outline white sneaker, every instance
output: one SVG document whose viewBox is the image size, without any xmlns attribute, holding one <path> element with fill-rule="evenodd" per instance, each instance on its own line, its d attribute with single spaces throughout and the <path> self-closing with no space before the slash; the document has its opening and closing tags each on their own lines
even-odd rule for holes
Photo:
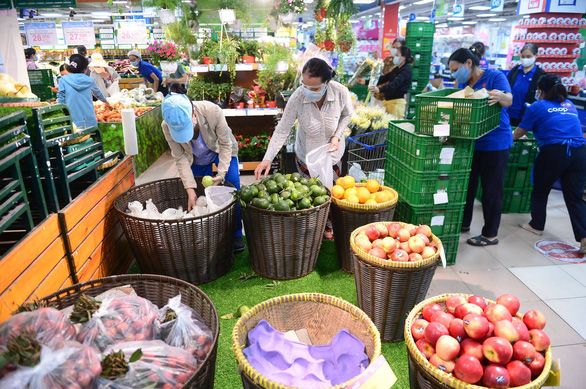
<svg viewBox="0 0 586 389">
<path fill-rule="evenodd" d="M 526 222 L 519 225 L 524 229 L 537 235 L 543 235 L 543 230 L 538 230 L 533 228 L 529 223 L 530 222 Z M 585 248 L 586 250 L 586 247 Z"/>
</svg>

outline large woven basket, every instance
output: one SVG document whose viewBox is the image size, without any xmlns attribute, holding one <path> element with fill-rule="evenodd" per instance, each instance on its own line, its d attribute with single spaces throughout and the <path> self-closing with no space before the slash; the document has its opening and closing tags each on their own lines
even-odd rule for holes
<svg viewBox="0 0 586 389">
<path fill-rule="evenodd" d="M 201 315 L 205 323 L 211 330 L 213 334 L 213 346 L 198 370 L 183 387 L 183 389 L 194 389 L 199 388 L 212 389 L 214 385 L 214 380 L 219 330 L 219 322 L 216 309 L 209 297 L 198 288 L 184 281 L 164 276 L 150 275 L 119 275 L 94 280 L 78 284 L 61 290 L 42 299 L 53 305 L 58 309 L 63 309 L 74 304 L 81 292 L 91 296 L 95 296 L 113 288 L 127 285 L 131 285 L 138 296 L 148 299 L 160 308 L 167 304 L 169 299 L 181 294 L 182 302 L 192 308 Z"/>
<path fill-rule="evenodd" d="M 331 198 L 326 203 L 306 210 L 288 211 L 282 211 L 264 210 L 250 205 L 242 208 L 242 214 L 252 269 L 258 274 L 266 278 L 284 280 L 300 278 L 310 273 L 315 269 L 327 220 Z"/>
<path fill-rule="evenodd" d="M 392 195 L 391 201 L 375 205 L 355 204 L 340 200 L 332 197 L 332 204 L 331 208 L 333 229 L 335 243 L 338 263 L 342 270 L 349 273 L 354 273 L 352 253 L 350 245 L 350 236 L 355 229 L 370 223 L 382 221 L 392 221 L 395 209 L 398 199 L 398 195 L 395 190 L 382 185 L 381 190 L 388 190 Z M 366 187 L 365 183 L 358 183 L 355 187 Z"/>
<path fill-rule="evenodd" d="M 444 389 L 448 388 L 467 389 L 486 389 L 486 387 L 466 383 L 457 379 L 453 375 L 444 372 L 432 365 L 418 349 L 412 336 L 410 328 L 415 320 L 420 317 L 423 307 L 428 304 L 432 303 L 436 303 L 440 305 L 445 309 L 445 301 L 454 294 L 443 294 L 425 300 L 415 306 L 408 316 L 405 325 L 405 342 L 407 347 L 409 360 L 410 389 Z M 546 381 L 549 375 L 552 363 L 552 359 L 551 346 L 545 351 L 545 364 L 542 373 L 534 380 L 529 384 L 522 386 L 516 387 L 516 389 L 532 389 L 541 388 Z M 496 302 L 490 300 L 486 300 L 488 304 Z M 522 318 L 521 314 L 517 312 L 517 317 Z M 469 297 L 472 295 L 462 294 L 464 296 Z"/>
<path fill-rule="evenodd" d="M 329 344 L 334 336 L 342 329 L 346 329 L 352 334 L 364 342 L 371 365 L 381 354 L 381 345 L 378 331 L 367 315 L 355 306 L 337 297 L 316 293 L 303 293 L 276 297 L 255 306 L 239 319 L 232 332 L 232 348 L 235 353 L 244 388 L 293 389 L 268 379 L 260 374 L 247 360 L 243 353 L 243 349 L 247 347 L 248 339 L 248 334 L 263 318 L 278 331 L 284 332 L 306 328 L 313 345 Z M 338 389 L 349 387 L 353 380 L 331 388 Z"/>
<path fill-rule="evenodd" d="M 350 238 L 354 261 L 355 279 L 359 307 L 372 319 L 381 334 L 381 340 L 391 342 L 398 342 L 404 339 L 403 331 L 406 317 L 413 307 L 425 298 L 436 269 L 442 247 L 441 241 L 432 234 L 432 241 L 436 244 L 438 249 L 436 255 L 425 260 L 414 262 L 400 262 L 384 260 L 370 255 L 357 247 L 355 243 L 355 237 L 365 226 L 355 230 Z M 382 224 L 386 226 L 388 222 L 370 224 Z"/>
<path fill-rule="evenodd" d="M 162 220 L 148 219 L 132 216 L 126 212 L 129 202 L 139 201 L 143 204 L 150 198 L 160 211 L 171 207 L 187 209 L 187 195 L 180 178 L 157 181 L 134 187 L 118 196 L 115 201 L 114 206 L 133 253 L 143 273 L 158 274 L 178 278 L 197 285 L 212 281 L 227 273 L 233 265 L 233 245 L 235 234 L 237 209 L 235 200 L 223 209 L 197 218 L 181 220 Z M 196 192 L 199 197 L 205 193 L 200 177 L 195 177 L 198 184 Z"/>
</svg>

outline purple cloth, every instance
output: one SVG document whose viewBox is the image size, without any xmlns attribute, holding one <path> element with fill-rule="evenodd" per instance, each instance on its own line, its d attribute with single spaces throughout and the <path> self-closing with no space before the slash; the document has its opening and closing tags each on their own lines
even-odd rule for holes
<svg viewBox="0 0 586 389">
<path fill-rule="evenodd" d="M 292 341 L 285 339 L 284 334 L 274 329 L 268 322 L 263 319 L 257 325 L 248 335 L 249 346 L 242 351 L 249 362 L 260 374 L 269 379 L 286 386 L 309 388 L 326 388 L 346 382 L 363 372 L 369 366 L 369 359 L 365 352 L 365 344 L 346 329 L 341 330 L 332 340 L 330 345 L 318 345 L 314 346 Z"/>
</svg>

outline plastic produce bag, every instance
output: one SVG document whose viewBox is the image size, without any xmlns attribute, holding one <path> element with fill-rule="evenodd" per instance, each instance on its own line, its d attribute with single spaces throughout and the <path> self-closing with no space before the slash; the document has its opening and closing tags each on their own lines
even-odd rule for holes
<svg viewBox="0 0 586 389">
<path fill-rule="evenodd" d="M 205 189 L 205 196 L 207 200 L 207 205 L 210 212 L 215 212 L 220 210 L 227 206 L 234 198 L 233 192 L 235 192 L 237 188 L 225 186 L 211 186 L 206 188 Z"/>
<path fill-rule="evenodd" d="M 0 348 L 5 346 L 10 334 L 20 333 L 25 329 L 31 330 L 35 332 L 37 341 L 42 344 L 50 344 L 62 340 L 70 340 L 75 338 L 76 332 L 74 327 L 68 318 L 59 310 L 52 308 L 42 308 L 29 312 L 21 312 L 11 317 L 0 325 Z"/>
<path fill-rule="evenodd" d="M 181 303 L 181 294 L 169 300 L 168 304 L 159 310 L 157 321 L 159 328 L 159 338 L 171 346 L 185 349 L 193 355 L 201 364 L 211 349 L 213 341 L 213 336 L 212 332 L 198 313 L 188 306 Z"/>
<path fill-rule="evenodd" d="M 307 154 L 306 159 L 307 166 L 310 173 L 311 177 L 319 178 L 325 187 L 329 189 L 333 188 L 333 172 L 331 155 L 328 151 L 330 147 L 329 143 L 314 149 Z"/>
<path fill-rule="evenodd" d="M 360 182 L 364 179 L 367 179 L 367 176 L 362 169 L 360 164 L 356 163 L 350 163 L 350 167 L 348 173 L 351 176 L 355 179 L 355 182 Z"/>
<path fill-rule="evenodd" d="M 86 389 L 95 388 L 97 379 L 101 372 L 100 360 L 97 351 L 91 347 L 72 341 L 60 341 L 51 346 L 42 345 L 38 364 L 33 367 L 20 367 L 15 371 L 5 376 L 0 382 L 0 387 L 4 389 L 62 389 L 76 388 Z"/>
<path fill-rule="evenodd" d="M 104 355 L 108 355 L 113 352 L 122 351 L 127 362 L 137 350 L 141 349 L 142 355 L 137 361 L 128 363 L 128 370 L 122 377 L 111 379 L 100 378 L 99 388 L 112 388 L 116 389 L 139 388 L 157 389 L 162 388 L 181 388 L 197 370 L 198 362 L 188 351 L 168 345 L 160 340 L 127 342 L 114 345 L 105 350 Z M 102 364 L 105 372 L 108 366 L 103 359 Z"/>
</svg>

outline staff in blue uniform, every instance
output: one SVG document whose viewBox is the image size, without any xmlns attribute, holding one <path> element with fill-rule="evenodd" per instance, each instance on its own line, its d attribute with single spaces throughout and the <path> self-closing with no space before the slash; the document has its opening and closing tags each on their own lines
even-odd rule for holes
<svg viewBox="0 0 586 389">
<path fill-rule="evenodd" d="M 148 62 L 142 61 L 140 53 L 136 50 L 131 50 L 128 54 L 129 60 L 133 66 L 137 67 L 140 73 L 143 77 L 145 83 L 148 87 L 149 82 L 153 84 L 153 89 L 155 92 L 160 91 L 164 94 L 167 94 L 167 88 L 161 85 L 162 79 L 162 72 L 156 67 Z"/>
<path fill-rule="evenodd" d="M 468 232 L 470 228 L 476 191 L 479 179 L 482 187 L 482 200 L 484 220 L 484 225 L 481 235 L 468 239 L 467 243 L 476 246 L 494 245 L 498 243 L 497 235 L 500 223 L 503 203 L 503 190 L 505 173 L 512 141 L 512 132 L 507 111 L 512 102 L 512 95 L 508 81 L 501 71 L 489 69 L 483 71 L 480 67 L 480 57 L 477 48 L 473 46 L 469 49 L 462 48 L 455 51 L 449 58 L 448 66 L 454 77 L 462 88 L 469 86 L 474 89 L 487 89 L 489 94 L 489 105 L 499 104 L 501 108 L 500 126 L 476 140 L 461 232 Z"/>
<path fill-rule="evenodd" d="M 586 203 L 583 198 L 584 189 L 586 181 L 586 140 L 582 132 L 577 110 L 572 102 L 567 99 L 568 94 L 559 77 L 553 73 L 541 77 L 537 83 L 536 102 L 527 108 L 526 114 L 514 133 L 515 140 L 532 131 L 540 150 L 534 164 L 533 176 L 534 184 L 531 196 L 531 221 L 520 225 L 525 229 L 542 236 L 546 220 L 546 212 L 548 197 L 554 182 L 561 177 L 563 195 L 568 211 L 576 241 L 581 243 L 579 253 L 586 254 Z"/>
<path fill-rule="evenodd" d="M 518 126 L 522 119 L 527 105 L 535 102 L 535 94 L 537 86 L 537 82 L 541 76 L 547 74 L 540 67 L 535 64 L 538 52 L 538 46 L 533 43 L 526 43 L 521 50 L 521 64 L 514 67 L 509 73 L 508 78 L 512 90 L 513 98 L 513 103 L 508 110 L 512 126 Z"/>
</svg>

